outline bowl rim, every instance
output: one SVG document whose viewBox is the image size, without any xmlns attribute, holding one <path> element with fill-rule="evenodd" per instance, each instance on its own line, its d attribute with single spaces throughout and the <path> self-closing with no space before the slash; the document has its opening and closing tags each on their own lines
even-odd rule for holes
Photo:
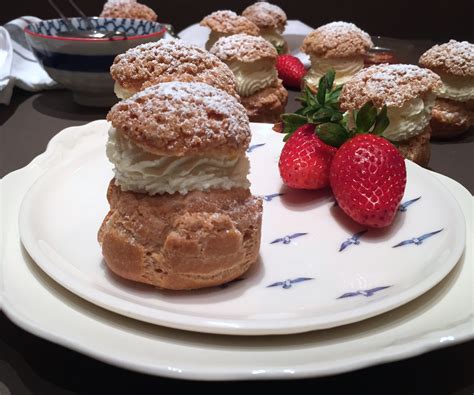
<svg viewBox="0 0 474 395">
<path fill-rule="evenodd" d="M 33 24 L 43 22 L 57 20 L 61 18 L 50 19 L 42 20 L 38 22 L 34 22 L 29 24 L 23 29 L 24 33 L 31 36 L 54 40 L 67 41 L 92 42 L 100 42 L 121 41 L 134 40 L 148 38 L 156 36 L 166 34 L 167 28 L 159 22 L 149 21 L 147 22 L 155 23 L 159 24 L 162 28 L 162 29 L 156 32 L 146 34 L 129 36 L 115 39 L 113 38 L 91 38 L 69 37 L 64 37 L 49 35 L 33 32 L 30 28 Z M 126 19 L 134 20 L 129 18 L 118 18 L 128 20 Z M 106 19 L 118 19 L 116 18 L 103 18 Z M 96 16 L 91 18 L 97 18 Z M 73 19 L 72 17 L 67 19 Z"/>
</svg>

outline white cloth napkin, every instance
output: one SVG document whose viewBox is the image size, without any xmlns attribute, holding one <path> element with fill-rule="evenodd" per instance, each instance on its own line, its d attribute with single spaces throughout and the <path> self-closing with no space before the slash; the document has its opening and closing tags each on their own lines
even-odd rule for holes
<svg viewBox="0 0 474 395">
<path fill-rule="evenodd" d="M 34 92 L 55 87 L 58 84 L 52 80 L 37 61 L 32 52 L 26 40 L 25 34 L 22 30 L 30 23 L 40 21 L 40 19 L 30 16 L 25 16 L 12 21 L 0 28 L 0 104 L 9 104 L 14 86 L 17 86 L 25 90 Z"/>
</svg>

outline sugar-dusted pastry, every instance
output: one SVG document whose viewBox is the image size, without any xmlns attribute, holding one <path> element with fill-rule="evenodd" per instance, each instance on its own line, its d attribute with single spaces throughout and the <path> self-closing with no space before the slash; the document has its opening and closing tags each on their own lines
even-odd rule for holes
<svg viewBox="0 0 474 395">
<path fill-rule="evenodd" d="M 152 21 L 157 21 L 157 15 L 152 9 L 145 5 L 137 2 L 136 0 L 108 0 L 104 5 L 100 17 L 121 18 L 138 19 Z"/>
<path fill-rule="evenodd" d="M 432 71 L 413 65 L 397 64 L 395 65 L 380 65 L 372 66 L 361 71 L 343 86 L 340 97 L 340 108 L 348 113 L 348 121 L 353 122 L 354 112 L 361 108 L 366 102 L 371 101 L 379 109 L 386 105 L 387 113 L 390 123 L 383 133 L 384 137 L 393 142 L 399 147 L 404 157 L 424 166 L 428 163 L 430 155 L 429 137 L 431 132 L 429 125 L 436 95 L 435 91 L 441 87 L 441 79 Z"/>
<path fill-rule="evenodd" d="M 474 125 L 474 44 L 465 41 L 461 42 L 451 40 L 447 43 L 434 46 L 420 57 L 419 64 L 437 73 L 441 78 L 443 84 L 438 94 L 432 114 L 431 124 L 433 137 L 440 138 L 451 138 L 462 134 Z"/>
<path fill-rule="evenodd" d="M 276 66 L 277 52 L 273 45 L 261 37 L 238 34 L 221 38 L 211 48 L 210 52 L 226 63 L 233 72 L 237 83 L 237 91 L 241 97 L 241 101 L 244 106 L 251 121 L 258 122 L 276 122 L 284 111 L 289 96 L 278 77 Z"/>
<path fill-rule="evenodd" d="M 305 83 L 313 90 L 317 90 L 319 80 L 323 76 L 332 68 L 335 72 L 335 85 L 343 84 L 364 67 L 364 57 L 373 44 L 370 36 L 352 23 L 342 22 L 333 22 L 322 26 L 313 31 L 303 40 L 302 51 L 309 55 L 311 60 L 311 67 L 305 78 Z"/>
<path fill-rule="evenodd" d="M 259 29 L 255 24 L 245 17 L 237 15 L 235 12 L 227 10 L 220 10 L 222 11 L 217 11 L 205 17 L 200 23 L 203 26 L 208 27 L 211 31 L 205 47 L 208 51 L 219 38 L 236 34 L 243 33 L 254 36 L 259 35 Z"/>
<path fill-rule="evenodd" d="M 186 43 L 180 40 L 160 40 L 156 42 L 139 45 L 116 57 L 111 68 L 111 75 L 115 82 L 115 94 L 122 99 L 127 98 L 149 86 L 162 82 L 176 81 L 191 82 L 203 82 L 225 91 L 237 98 L 235 78 L 231 70 L 219 59 L 205 50 L 194 45 Z"/>
<path fill-rule="evenodd" d="M 263 1 L 259 1 L 248 7 L 242 12 L 242 16 L 247 18 L 257 25 L 260 30 L 260 35 L 274 45 L 279 54 L 288 52 L 288 46 L 282 35 L 284 31 L 287 21 L 287 17 L 284 11 L 280 7 Z"/>
<path fill-rule="evenodd" d="M 107 146 L 107 156 L 114 166 L 115 177 L 110 183 L 107 196 L 111 207 L 101 226 L 98 236 L 105 262 L 112 271 L 121 277 L 167 289 L 186 290 L 219 285 L 239 277 L 257 262 L 260 243 L 262 211 L 262 200 L 251 195 L 248 182 L 249 162 L 246 153 L 251 137 L 249 122 L 245 110 L 238 100 L 223 91 L 202 83 L 168 82 L 152 86 L 117 104 L 111 109 L 107 117 L 111 124 Z"/>
</svg>

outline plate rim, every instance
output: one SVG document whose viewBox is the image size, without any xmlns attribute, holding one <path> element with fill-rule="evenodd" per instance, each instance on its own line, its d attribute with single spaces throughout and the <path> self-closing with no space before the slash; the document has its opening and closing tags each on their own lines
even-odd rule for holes
<svg viewBox="0 0 474 395">
<path fill-rule="evenodd" d="M 248 321 L 236 319 L 217 318 L 195 315 L 191 316 L 187 314 L 160 310 L 157 318 L 156 308 L 139 305 L 98 289 L 94 289 L 70 273 L 48 263 L 49 259 L 41 250 L 35 241 L 31 228 L 27 225 L 34 203 L 35 191 L 41 187 L 41 182 L 54 171 L 59 171 L 71 161 L 77 159 L 86 153 L 80 152 L 78 157 L 73 155 L 62 161 L 49 167 L 33 184 L 26 193 L 21 203 L 19 215 L 19 233 L 23 245 L 38 266 L 57 283 L 85 300 L 108 310 L 128 317 L 146 322 L 171 328 L 204 333 L 227 335 L 256 336 L 267 335 L 287 335 L 331 328 L 361 321 L 394 309 L 415 299 L 437 285 L 456 265 L 465 250 L 466 240 L 466 222 L 461 208 L 457 200 L 447 188 L 430 172 L 407 160 L 407 165 L 420 174 L 426 171 L 426 176 L 449 196 L 456 210 L 456 216 L 464 230 L 459 232 L 462 239 L 455 247 L 449 256 L 450 264 L 444 264 L 441 270 L 436 271 L 419 283 L 394 295 L 384 298 L 383 303 L 377 302 L 360 307 L 348 313 L 347 311 L 328 315 L 333 317 L 330 322 L 322 321 L 320 317 L 299 318 L 290 322 L 277 319 L 272 319 L 260 321 Z M 266 138 L 270 136 L 269 140 L 279 137 L 274 133 L 268 134 L 270 124 L 252 124 L 252 133 L 267 134 Z M 86 152 L 91 153 L 95 145 Z"/>
</svg>

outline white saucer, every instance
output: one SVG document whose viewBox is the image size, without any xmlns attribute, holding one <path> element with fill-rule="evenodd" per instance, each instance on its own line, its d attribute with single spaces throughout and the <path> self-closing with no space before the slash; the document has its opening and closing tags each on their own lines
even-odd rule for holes
<svg viewBox="0 0 474 395">
<path fill-rule="evenodd" d="M 86 302 L 58 285 L 40 270 L 21 246 L 17 222 L 21 200 L 34 181 L 49 168 L 61 163 L 63 159 L 80 151 L 93 132 L 95 123 L 86 126 L 66 129 L 52 139 L 46 152 L 38 157 L 25 168 L 12 173 L 0 180 L 2 197 L 3 225 L 0 271 L 0 293 L 5 314 L 18 325 L 36 335 L 111 364 L 145 373 L 177 378 L 217 380 L 291 378 L 315 377 L 349 371 L 376 364 L 405 358 L 474 338 L 473 259 L 473 199 L 471 194 L 457 182 L 438 174 L 431 173 L 451 191 L 461 205 L 469 229 L 465 253 L 452 272 L 438 285 L 414 301 L 388 313 L 351 325 L 299 335 L 254 337 L 217 336 L 178 331 L 148 324 L 111 313 Z"/>
<path fill-rule="evenodd" d="M 331 193 L 293 191 L 283 188 L 278 171 L 277 162 L 282 146 L 282 135 L 273 132 L 268 124 L 252 124 L 253 138 L 250 149 L 252 193 L 265 197 L 260 262 L 243 279 L 223 287 L 190 292 L 169 292 L 119 279 L 106 268 L 97 239 L 97 231 L 108 210 L 105 194 L 112 175 L 111 166 L 104 155 L 108 125 L 106 121 L 83 127 L 88 137 L 84 138 L 82 147 L 49 168 L 25 196 L 20 213 L 20 233 L 23 244 L 36 263 L 49 275 L 64 287 L 91 302 L 123 315 L 159 325 L 199 332 L 239 335 L 291 334 L 344 325 L 377 315 L 409 302 L 434 286 L 446 276 L 459 260 L 465 246 L 465 226 L 463 213 L 451 193 L 427 171 L 407 161 L 408 179 L 404 202 L 410 201 L 404 212 L 399 212 L 395 223 L 387 230 L 370 230 L 349 220 L 335 204 Z"/>
</svg>

